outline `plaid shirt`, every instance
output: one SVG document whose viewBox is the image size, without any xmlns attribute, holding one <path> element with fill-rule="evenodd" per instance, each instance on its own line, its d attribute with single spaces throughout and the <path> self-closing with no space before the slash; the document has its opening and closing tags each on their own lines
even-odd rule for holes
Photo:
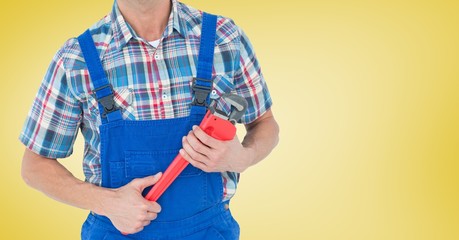
<svg viewBox="0 0 459 240">
<path fill-rule="evenodd" d="M 133 120 L 148 120 L 167 119 L 188 116 L 191 100 L 190 86 L 192 79 L 196 74 L 201 28 L 201 12 L 186 5 L 173 0 L 173 6 L 167 26 L 160 40 L 160 45 L 156 49 L 137 35 L 124 19 L 119 10 L 115 1 L 112 12 L 91 27 L 93 37 L 106 73 L 115 91 L 115 100 L 122 110 L 123 118 Z M 80 128 L 85 141 L 83 169 L 87 181 L 97 185 L 101 184 L 100 145 L 99 126 L 101 122 L 91 80 L 77 40 L 73 38 L 67 41 L 54 57 L 40 87 L 25 123 L 19 139 L 27 148 L 47 158 L 64 158 L 72 155 L 73 145 Z M 211 99 L 217 99 L 223 92 L 232 92 L 245 97 L 249 104 L 248 110 L 240 121 L 246 124 L 255 120 L 269 109 L 272 103 L 266 84 L 262 76 L 259 65 L 249 40 L 242 30 L 230 19 L 219 16 L 218 21 L 213 73 L 214 89 L 211 94 Z M 238 175 L 231 172 L 222 173 L 224 192 L 223 201 L 230 199 L 235 193 Z M 225 111 L 229 112 L 229 105 L 221 100 L 217 100 L 217 106 Z"/>
</svg>

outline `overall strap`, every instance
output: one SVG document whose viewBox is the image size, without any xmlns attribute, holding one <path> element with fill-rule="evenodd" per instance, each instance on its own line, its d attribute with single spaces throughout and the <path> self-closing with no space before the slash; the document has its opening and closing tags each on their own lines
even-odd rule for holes
<svg viewBox="0 0 459 240">
<path fill-rule="evenodd" d="M 197 76 L 193 79 L 192 92 L 194 99 L 192 103 L 191 111 L 191 115 L 202 114 L 206 114 L 206 108 L 209 104 L 210 100 L 209 96 L 213 86 L 212 79 L 212 74 L 214 53 L 216 34 L 217 16 L 203 12 L 202 26 L 200 42 L 200 47 L 198 59 Z"/>
<path fill-rule="evenodd" d="M 97 100 L 102 123 L 104 123 L 112 121 L 121 120 L 122 118 L 120 110 L 116 105 L 114 99 L 114 92 L 112 86 L 109 82 L 102 65 L 99 56 L 98 52 L 89 29 L 78 37 L 79 44 L 81 49 L 94 87 L 94 91 L 96 95 L 96 100 Z"/>
</svg>

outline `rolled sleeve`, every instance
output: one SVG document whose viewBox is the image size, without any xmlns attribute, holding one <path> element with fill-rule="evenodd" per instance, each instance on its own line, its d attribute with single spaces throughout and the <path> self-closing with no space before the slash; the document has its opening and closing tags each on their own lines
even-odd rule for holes
<svg viewBox="0 0 459 240">
<path fill-rule="evenodd" d="M 26 119 L 21 133 L 19 139 L 27 148 L 38 154 L 48 158 L 64 158 L 70 156 L 73 151 L 73 145 L 77 135 L 81 118 L 81 108 L 79 102 L 70 91 L 66 77 L 66 73 L 61 49 L 54 57 L 43 80 Z"/>
<path fill-rule="evenodd" d="M 235 79 L 235 89 L 237 94 L 245 98 L 249 104 L 246 113 L 242 118 L 241 123 L 247 124 L 252 122 L 262 115 L 271 107 L 272 103 L 271 97 L 265 80 L 261 72 L 261 69 L 253 48 L 247 36 L 242 29 L 239 29 L 240 33 L 240 43 L 239 66 L 236 70 Z"/>
</svg>

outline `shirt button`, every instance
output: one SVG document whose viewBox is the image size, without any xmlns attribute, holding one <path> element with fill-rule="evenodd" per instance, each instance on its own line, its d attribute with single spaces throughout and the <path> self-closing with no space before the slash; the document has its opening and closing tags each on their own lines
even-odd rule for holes
<svg viewBox="0 0 459 240">
<path fill-rule="evenodd" d="M 212 90 L 211 94 L 213 95 L 217 95 L 217 91 L 215 90 L 216 89 Z"/>
<path fill-rule="evenodd" d="M 160 55 L 159 54 L 155 54 L 154 58 L 157 60 L 160 59 Z"/>
<path fill-rule="evenodd" d="M 168 95 L 167 94 L 163 94 L 162 98 L 164 99 L 164 100 L 168 98 Z"/>
</svg>

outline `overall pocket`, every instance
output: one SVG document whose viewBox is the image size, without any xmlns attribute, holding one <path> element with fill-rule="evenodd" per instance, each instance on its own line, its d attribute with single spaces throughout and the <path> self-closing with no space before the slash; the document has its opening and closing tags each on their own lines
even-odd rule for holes
<svg viewBox="0 0 459 240">
<path fill-rule="evenodd" d="M 126 171 L 125 176 L 130 179 L 146 177 L 147 176 L 153 175 L 159 172 L 164 172 L 179 152 L 179 150 L 172 150 L 168 151 L 125 151 L 125 167 Z M 201 170 L 196 168 L 189 164 L 179 176 L 180 177 L 186 177 L 195 176 L 199 175 L 203 173 Z"/>
<path fill-rule="evenodd" d="M 193 234 L 179 238 L 182 240 L 236 240 L 234 239 L 228 239 L 226 238 L 214 228 L 212 227 L 194 233 Z"/>
<path fill-rule="evenodd" d="M 168 188 L 159 199 L 158 202 L 162 209 L 161 213 L 157 216 L 156 222 L 181 220 L 194 215 L 199 212 L 207 208 L 207 200 L 213 196 L 209 194 L 208 175 L 201 170 L 196 168 L 189 164 Z M 178 149 L 170 151 L 125 151 L 125 172 L 126 180 L 130 181 L 135 178 L 140 178 L 153 175 L 159 172 L 164 172 L 178 153 Z M 143 192 L 143 196 L 147 194 L 151 187 L 147 187 Z"/>
</svg>

